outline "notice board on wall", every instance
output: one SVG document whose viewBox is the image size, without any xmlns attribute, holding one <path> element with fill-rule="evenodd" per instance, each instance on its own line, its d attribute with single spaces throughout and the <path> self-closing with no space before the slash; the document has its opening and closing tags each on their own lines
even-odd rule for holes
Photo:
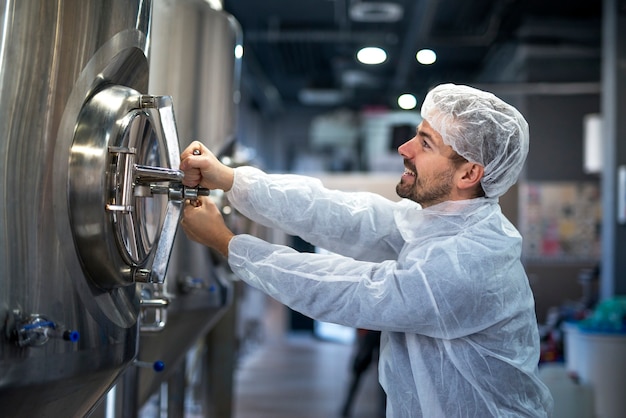
<svg viewBox="0 0 626 418">
<path fill-rule="evenodd" d="M 520 232 L 523 238 L 523 259 L 533 261 L 574 262 L 596 262 L 600 260 L 601 206 L 600 185 L 592 182 L 529 182 L 520 184 L 519 190 L 520 202 Z"/>
</svg>

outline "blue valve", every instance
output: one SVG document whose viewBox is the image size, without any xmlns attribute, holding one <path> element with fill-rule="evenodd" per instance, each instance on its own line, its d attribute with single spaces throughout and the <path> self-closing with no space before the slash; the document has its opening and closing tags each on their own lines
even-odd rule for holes
<svg viewBox="0 0 626 418">
<path fill-rule="evenodd" d="M 72 330 L 67 330 L 63 332 L 63 339 L 70 342 L 76 343 L 80 339 L 80 335 L 78 331 Z"/>
<path fill-rule="evenodd" d="M 155 361 L 153 364 L 153 370 L 156 372 L 160 372 L 164 370 L 165 368 L 165 363 L 162 361 Z"/>
<path fill-rule="evenodd" d="M 48 320 L 44 317 L 40 315 L 31 315 L 22 319 L 18 312 L 13 312 L 12 322 L 16 328 L 13 334 L 19 347 L 40 346 L 46 343 L 51 339 L 62 339 L 70 342 L 75 343 L 79 340 L 80 336 L 79 332 L 74 330 L 64 330 L 53 321 Z"/>
</svg>

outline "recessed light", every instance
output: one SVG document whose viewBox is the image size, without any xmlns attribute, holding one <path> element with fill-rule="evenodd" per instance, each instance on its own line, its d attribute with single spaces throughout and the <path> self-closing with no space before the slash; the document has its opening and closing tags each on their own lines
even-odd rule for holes
<svg viewBox="0 0 626 418">
<path fill-rule="evenodd" d="M 417 52 L 416 57 L 417 61 L 422 64 L 424 65 L 428 65 L 432 64 L 436 61 L 437 57 L 435 52 L 433 50 L 429 49 L 421 49 L 421 50 Z"/>
<path fill-rule="evenodd" d="M 357 59 L 362 63 L 372 65 L 381 64 L 386 60 L 387 56 L 386 52 L 382 48 L 376 47 L 365 47 L 357 52 Z"/>
<path fill-rule="evenodd" d="M 414 95 L 410 94 L 403 94 L 398 97 L 397 102 L 400 108 L 404 109 L 405 110 L 410 110 L 415 108 L 417 104 L 417 101 Z"/>
</svg>

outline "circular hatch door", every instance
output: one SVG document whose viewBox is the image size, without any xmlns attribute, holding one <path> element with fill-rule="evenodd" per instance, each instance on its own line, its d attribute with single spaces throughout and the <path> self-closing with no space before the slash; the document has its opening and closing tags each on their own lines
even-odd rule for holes
<svg viewBox="0 0 626 418">
<path fill-rule="evenodd" d="M 178 169 L 179 149 L 171 98 L 167 96 L 147 96 L 125 86 L 109 86 L 92 96 L 81 109 L 76 126 L 70 154 L 69 175 L 69 199 L 70 221 L 76 247 L 85 273 L 101 289 L 111 289 L 139 282 L 163 282 L 180 214 L 182 199 L 171 197 L 182 189 L 182 172 Z"/>
</svg>

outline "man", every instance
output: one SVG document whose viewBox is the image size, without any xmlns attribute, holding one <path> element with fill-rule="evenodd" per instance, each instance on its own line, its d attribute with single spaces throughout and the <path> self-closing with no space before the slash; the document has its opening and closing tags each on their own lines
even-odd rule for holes
<svg viewBox="0 0 626 418">
<path fill-rule="evenodd" d="M 222 253 L 237 276 L 290 307 L 316 319 L 354 327 L 382 331 L 379 364 L 380 381 L 387 395 L 387 417 L 545 417 L 551 414 L 552 399 L 546 386 L 538 379 L 539 341 L 533 298 L 521 261 L 521 236 L 501 212 L 497 199 L 517 180 L 528 151 L 528 125 L 517 110 L 491 94 L 465 86 L 447 84 L 436 87 L 426 96 L 421 112 L 423 118 L 414 137 L 398 148 L 406 168 L 396 189 L 404 201 L 395 203 L 369 193 L 346 193 L 324 189 L 318 180 L 292 175 L 269 175 L 250 167 L 227 168 L 199 143 L 193 143 L 181 154 L 181 168 L 185 173 L 185 185 L 224 189 L 231 203 L 244 215 L 264 225 L 277 228 L 339 255 L 303 254 L 289 248 L 268 243 L 248 235 L 234 235 L 224 224 L 217 208 L 206 199 L 185 207 L 182 225 L 189 237 Z"/>
</svg>

